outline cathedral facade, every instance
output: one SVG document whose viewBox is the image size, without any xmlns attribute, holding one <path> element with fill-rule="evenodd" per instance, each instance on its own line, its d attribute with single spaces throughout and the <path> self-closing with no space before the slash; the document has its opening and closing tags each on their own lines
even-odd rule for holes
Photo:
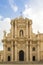
<svg viewBox="0 0 43 65">
<path fill-rule="evenodd" d="M 2 42 L 3 42 L 3 51 L 0 51 L 0 61 L 5 61 L 3 62 L 10 61 L 12 62 L 17 61 L 27 61 L 25 62 L 31 61 L 29 62 L 35 61 L 39 61 L 43 60 L 43 34 L 42 34 L 38 32 L 38 34 L 33 33 L 32 28 L 32 20 L 27 18 L 20 17 L 18 18 L 12 19 L 10 25 L 11 23 L 11 26 L 10 33 L 6 34 L 5 30 L 4 33 L 4 34 Z"/>
</svg>

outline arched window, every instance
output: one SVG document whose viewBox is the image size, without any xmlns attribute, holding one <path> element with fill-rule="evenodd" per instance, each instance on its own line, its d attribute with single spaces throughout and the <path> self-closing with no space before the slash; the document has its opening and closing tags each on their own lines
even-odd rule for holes
<svg viewBox="0 0 43 65">
<path fill-rule="evenodd" d="M 20 36 L 23 36 L 23 30 L 20 30 L 20 34 L 19 32 Z"/>
<path fill-rule="evenodd" d="M 11 50 L 9 46 L 8 49 L 9 52 Z"/>
<path fill-rule="evenodd" d="M 34 46 L 32 50 L 35 51 L 35 47 Z"/>
</svg>

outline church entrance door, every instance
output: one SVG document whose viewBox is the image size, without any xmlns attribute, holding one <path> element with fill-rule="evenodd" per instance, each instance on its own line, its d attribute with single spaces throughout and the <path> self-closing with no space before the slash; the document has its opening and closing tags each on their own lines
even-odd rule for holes
<svg viewBox="0 0 43 65">
<path fill-rule="evenodd" d="M 10 61 L 11 60 L 9 55 L 8 57 L 8 61 Z"/>
<path fill-rule="evenodd" d="M 33 56 L 33 61 L 35 61 L 35 56 Z"/>
<path fill-rule="evenodd" d="M 19 61 L 24 61 L 24 51 L 22 49 L 19 53 Z"/>
</svg>

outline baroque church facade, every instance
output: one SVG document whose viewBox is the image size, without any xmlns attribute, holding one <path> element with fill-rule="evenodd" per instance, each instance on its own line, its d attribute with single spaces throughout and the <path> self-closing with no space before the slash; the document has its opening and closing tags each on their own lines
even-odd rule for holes
<svg viewBox="0 0 43 65">
<path fill-rule="evenodd" d="M 9 32 L 7 35 L 5 31 L 4 30 L 4 35 L 2 40 L 3 44 L 3 51 L 0 51 L 0 61 L 5 61 L 3 62 L 10 61 L 12 62 L 17 61 L 27 61 L 25 62 L 31 61 L 29 62 L 36 61 L 41 61 L 42 60 L 43 62 L 43 34 L 42 33 L 38 33 L 38 34 L 33 33 L 32 28 L 32 20 L 27 18 L 20 17 L 18 18 L 12 19 L 10 24 L 11 24 L 10 34 Z"/>
</svg>

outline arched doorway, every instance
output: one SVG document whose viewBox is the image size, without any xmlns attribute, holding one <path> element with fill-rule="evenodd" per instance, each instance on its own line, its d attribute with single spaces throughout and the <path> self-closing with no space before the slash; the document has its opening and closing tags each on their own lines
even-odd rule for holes
<svg viewBox="0 0 43 65">
<path fill-rule="evenodd" d="M 35 61 L 35 56 L 33 56 L 33 61 Z"/>
<path fill-rule="evenodd" d="M 19 61 L 24 61 L 24 51 L 22 49 L 19 53 Z"/>
<path fill-rule="evenodd" d="M 9 55 L 8 57 L 8 61 L 12 60 L 11 59 Z"/>
</svg>

